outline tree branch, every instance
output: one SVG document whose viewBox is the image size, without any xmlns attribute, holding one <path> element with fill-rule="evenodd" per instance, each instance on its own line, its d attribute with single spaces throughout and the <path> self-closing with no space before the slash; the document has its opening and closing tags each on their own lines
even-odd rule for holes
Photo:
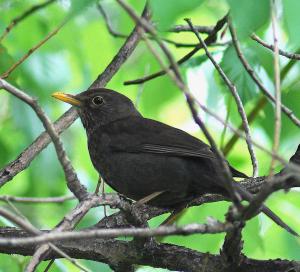
<svg viewBox="0 0 300 272">
<path fill-rule="evenodd" d="M 202 39 L 201 37 L 194 27 L 190 19 L 186 19 L 186 20 L 190 27 L 197 37 L 200 43 L 204 49 L 207 56 L 211 61 L 214 66 L 228 87 L 231 93 L 234 98 L 240 115 L 242 120 L 242 122 L 246 137 L 246 141 L 251 159 L 253 168 L 253 177 L 256 177 L 258 174 L 258 162 L 253 148 L 250 129 L 249 125 L 242 101 L 241 100 L 239 95 L 235 86 L 226 75 L 223 70 L 214 59 L 208 50 L 208 49 L 205 43 Z"/>
<path fill-rule="evenodd" d="M 65 252 L 73 258 L 91 260 L 105 263 L 109 263 L 113 258 L 119 262 L 123 262 L 130 261 L 130 263 L 140 265 L 147 265 L 152 267 L 168 269 L 172 271 L 195 272 L 203 271 L 207 272 L 224 271 L 223 261 L 220 255 L 216 255 L 204 253 L 178 246 L 167 244 L 147 243 L 142 250 L 133 243 L 109 239 L 96 239 L 92 241 L 86 240 L 80 241 L 67 241 L 55 243 L 55 245 L 60 247 Z M 266 272 L 277 272 L 296 271 L 300 271 L 300 263 L 295 261 L 290 261 L 277 259 L 269 260 L 257 260 L 245 258 L 235 272 L 251 272 L 255 271 Z M 18 254 L 28 256 L 32 255 L 35 248 L 31 245 L 17 245 L 15 246 L 0 246 L 0 252 L 10 254 Z M 16 237 L 27 237 L 30 235 L 26 232 L 12 228 L 0 228 L 0 235 L 5 238 Z M 60 256 L 53 252 L 46 259 L 59 258 Z M 180 261 L 177 260 L 180 255 Z"/>
<path fill-rule="evenodd" d="M 80 200 L 84 199 L 88 194 L 85 187 L 81 185 L 76 173 L 64 149 L 61 141 L 53 125 L 42 109 L 38 104 L 37 100 L 32 98 L 24 92 L 10 84 L 2 79 L 0 79 L 0 88 L 4 89 L 10 93 L 17 97 L 30 106 L 35 112 L 38 117 L 41 121 L 44 127 L 50 136 L 55 148 L 57 155 L 59 161 L 63 168 L 68 187 L 73 194 Z"/>
<path fill-rule="evenodd" d="M 215 42 L 216 40 L 217 33 L 222 29 L 225 24 L 227 20 L 227 14 L 226 16 L 219 20 L 216 24 L 213 30 L 207 38 L 205 39 L 205 43 L 208 45 Z M 132 80 L 124 82 L 124 85 L 139 84 L 143 83 L 166 74 L 166 73 L 165 69 L 155 73 L 136 80 Z M 188 60 L 199 51 L 202 47 L 199 43 L 196 47 L 183 57 L 179 60 L 177 62 L 178 66 L 182 64 Z"/>
<path fill-rule="evenodd" d="M 3 33 L 0 38 L 0 43 L 2 43 L 3 39 L 7 36 L 12 29 L 14 27 L 22 21 L 37 11 L 44 8 L 49 5 L 55 2 L 57 0 L 48 0 L 44 2 L 43 3 L 37 4 L 33 6 L 27 10 L 22 14 L 12 19 L 8 26 L 6 27 L 4 32 Z"/>
</svg>

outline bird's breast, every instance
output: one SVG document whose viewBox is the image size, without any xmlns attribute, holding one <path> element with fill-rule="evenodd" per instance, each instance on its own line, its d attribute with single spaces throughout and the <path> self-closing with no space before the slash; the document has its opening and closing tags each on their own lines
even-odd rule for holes
<svg viewBox="0 0 300 272">
<path fill-rule="evenodd" d="M 88 135 L 88 147 L 91 160 L 95 168 L 104 179 L 106 180 L 110 179 L 109 174 L 111 172 L 109 167 L 110 149 L 109 145 L 110 143 L 110 139 L 108 135 L 104 133 L 93 133 Z"/>
</svg>

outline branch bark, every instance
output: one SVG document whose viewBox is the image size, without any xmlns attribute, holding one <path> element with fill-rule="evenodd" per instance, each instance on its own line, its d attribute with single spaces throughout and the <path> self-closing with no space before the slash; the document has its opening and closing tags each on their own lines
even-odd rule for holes
<svg viewBox="0 0 300 272">
<path fill-rule="evenodd" d="M 199 252 L 179 246 L 164 244 L 151 243 L 145 244 L 142 250 L 132 242 L 127 242 L 109 239 L 96 239 L 92 241 L 87 240 L 79 241 L 65 241 L 54 244 L 66 252 L 71 258 L 91 260 L 105 263 L 109 263 L 113 258 L 120 263 L 125 263 L 129 261 L 133 264 L 140 265 L 145 265 L 158 268 L 165 268 L 172 271 L 197 272 L 202 271 L 209 272 L 224 271 L 223 261 L 221 256 L 217 255 Z M 273 272 L 300 271 L 300 263 L 295 261 L 282 260 L 278 259 L 268 260 L 257 260 L 245 258 L 238 268 L 234 271 L 239 272 L 251 272 L 255 271 L 266 272 Z M 32 245 L 18 245 L 14 246 L 0 246 L 0 253 L 17 254 L 27 256 L 31 256 L 35 249 Z M 0 228 L 0 235 L 7 238 L 12 237 L 25 237 L 29 234 L 24 231 L 11 228 Z M 54 252 L 46 258 L 49 259 L 61 257 Z M 177 257 L 180 256 L 180 261 Z"/>
</svg>

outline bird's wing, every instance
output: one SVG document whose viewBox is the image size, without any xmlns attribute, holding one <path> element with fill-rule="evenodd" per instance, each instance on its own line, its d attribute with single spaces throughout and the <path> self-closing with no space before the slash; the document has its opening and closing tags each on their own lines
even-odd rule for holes
<svg viewBox="0 0 300 272">
<path fill-rule="evenodd" d="M 204 158 L 215 159 L 215 157 L 209 146 L 200 140 L 181 130 L 153 120 L 140 117 L 134 117 L 136 118 L 131 118 L 121 124 L 117 124 L 118 129 L 115 130 L 118 131 L 113 138 L 112 145 L 116 150 L 130 152 L 137 152 L 161 154 L 172 156 L 180 156 Z"/>
<path fill-rule="evenodd" d="M 112 125 L 109 125 L 110 135 L 114 135 L 111 140 L 111 146 L 114 150 L 123 152 L 142 153 L 162 154 L 166 156 L 189 157 L 210 159 L 215 160 L 216 158 L 210 147 L 202 141 L 179 129 L 172 127 L 160 122 L 153 120 L 140 117 L 132 117 L 126 120 L 121 120 Z M 247 176 L 229 165 L 230 169 L 234 177 L 239 177 L 246 178 Z"/>
<path fill-rule="evenodd" d="M 134 146 L 132 150 L 141 151 L 148 153 L 163 154 L 173 156 L 180 156 L 193 157 L 206 158 L 213 159 L 214 157 L 211 153 L 206 151 L 206 150 L 201 149 L 195 150 L 190 150 L 189 147 L 183 146 L 178 147 L 176 146 L 161 145 L 155 144 L 143 144 L 138 146 Z"/>
</svg>

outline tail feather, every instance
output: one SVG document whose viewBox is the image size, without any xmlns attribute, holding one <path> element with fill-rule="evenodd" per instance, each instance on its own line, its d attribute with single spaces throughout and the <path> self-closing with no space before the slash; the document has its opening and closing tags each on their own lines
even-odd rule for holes
<svg viewBox="0 0 300 272">
<path fill-rule="evenodd" d="M 230 167 L 230 171 L 231 171 L 233 177 L 246 178 L 247 178 L 249 177 L 245 174 L 237 170 L 231 166 L 228 167 Z"/>
</svg>

